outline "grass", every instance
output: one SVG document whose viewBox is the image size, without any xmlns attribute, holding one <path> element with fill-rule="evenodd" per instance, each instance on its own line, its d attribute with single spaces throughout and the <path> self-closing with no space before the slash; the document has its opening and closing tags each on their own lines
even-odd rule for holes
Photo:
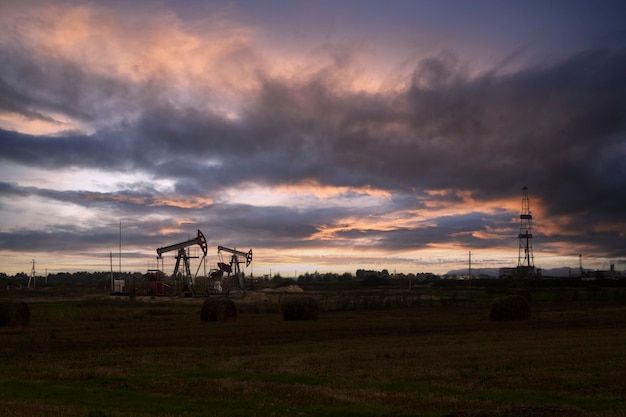
<svg viewBox="0 0 626 417">
<path fill-rule="evenodd" d="M 349 303 L 350 294 L 333 295 L 319 294 L 322 306 L 334 306 L 316 321 L 283 321 L 278 308 L 243 308 L 236 322 L 204 323 L 199 316 L 202 300 L 146 301 L 100 298 L 61 301 L 29 300 L 31 325 L 23 328 L 0 328 L 0 408 L 5 416 L 121 417 L 158 416 L 480 416 L 625 416 L 626 384 L 621 370 L 626 356 L 626 305 L 593 300 L 562 300 L 542 292 L 528 322 L 492 322 L 488 320 L 490 296 L 479 290 L 449 293 L 432 291 L 418 302 L 402 298 L 360 293 Z"/>
</svg>

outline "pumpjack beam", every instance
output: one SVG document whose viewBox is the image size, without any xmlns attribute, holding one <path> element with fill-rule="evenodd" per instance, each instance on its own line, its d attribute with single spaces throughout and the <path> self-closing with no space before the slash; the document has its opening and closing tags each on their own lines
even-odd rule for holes
<svg viewBox="0 0 626 417">
<path fill-rule="evenodd" d="M 238 251 L 238 250 L 225 247 L 221 246 L 218 246 L 218 252 L 222 252 L 223 251 L 235 255 L 237 260 L 240 259 L 237 257 L 244 257 L 246 260 L 246 267 L 250 266 L 249 265 L 252 261 L 252 249 L 251 249 L 247 252 Z"/>
<path fill-rule="evenodd" d="M 197 237 L 193 239 L 183 242 L 159 248 L 156 249 L 158 255 L 160 258 L 163 253 L 178 249 L 183 249 L 189 246 L 195 245 L 196 244 L 200 246 L 205 256 L 207 253 L 207 244 L 206 240 L 204 236 L 199 229 L 197 232 Z"/>
</svg>

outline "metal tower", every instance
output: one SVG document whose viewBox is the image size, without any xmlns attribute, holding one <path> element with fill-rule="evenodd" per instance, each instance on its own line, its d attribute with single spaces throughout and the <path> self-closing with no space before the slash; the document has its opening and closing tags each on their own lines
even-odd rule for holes
<svg viewBox="0 0 626 417">
<path fill-rule="evenodd" d="M 35 261 L 33 258 L 32 263 L 31 274 L 28 281 L 27 288 L 31 288 L 31 281 L 32 283 L 32 287 L 33 289 L 36 288 L 36 282 Z"/>
<path fill-rule="evenodd" d="M 532 245 L 532 215 L 530 209 L 528 194 L 528 190 L 525 185 L 522 189 L 523 193 L 522 204 L 522 210 L 520 216 L 519 248 L 518 257 L 518 267 L 517 265 L 518 276 L 530 276 L 535 274 L 534 259 Z"/>
</svg>

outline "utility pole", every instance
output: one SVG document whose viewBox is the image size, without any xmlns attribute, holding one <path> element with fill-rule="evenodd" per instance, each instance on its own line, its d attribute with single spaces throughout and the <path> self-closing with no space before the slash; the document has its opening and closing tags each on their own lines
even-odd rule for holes
<svg viewBox="0 0 626 417">
<path fill-rule="evenodd" d="M 582 261 L 582 254 L 579 254 L 579 267 L 580 277 L 582 278 L 584 274 L 584 271 Z"/>
<path fill-rule="evenodd" d="M 469 251 L 469 286 L 471 287 L 472 274 L 471 263 L 471 251 Z"/>
<path fill-rule="evenodd" d="M 111 293 L 112 295 L 115 291 L 114 286 L 113 267 L 112 255 L 112 251 L 110 251 L 110 279 Z"/>
<path fill-rule="evenodd" d="M 35 266 L 36 263 L 34 259 L 33 259 L 31 263 L 32 263 L 31 274 L 28 281 L 27 288 L 30 288 L 31 282 L 32 280 L 33 285 L 33 289 L 37 288 L 36 287 Z"/>
<path fill-rule="evenodd" d="M 122 223 L 120 219 L 119 226 L 119 279 L 122 279 L 121 258 L 122 252 Z"/>
</svg>

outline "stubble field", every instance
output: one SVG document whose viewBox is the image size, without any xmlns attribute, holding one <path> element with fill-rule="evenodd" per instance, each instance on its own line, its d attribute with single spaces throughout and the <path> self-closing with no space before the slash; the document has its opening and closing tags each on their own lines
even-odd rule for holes
<svg viewBox="0 0 626 417">
<path fill-rule="evenodd" d="M 326 303 L 318 321 L 284 321 L 275 302 L 237 303 L 240 312 L 235 322 L 205 323 L 198 318 L 202 300 L 160 300 L 99 297 L 64 300 L 23 299 L 30 305 L 31 321 L 28 327 L 0 328 L 0 408 L 2 416 L 120 417 L 125 416 L 613 416 L 626 416 L 626 305 L 615 303 L 561 301 L 551 296 L 534 302 L 530 321 L 498 322 L 489 321 L 490 296 L 478 289 L 455 297 L 431 296 L 411 305 L 370 304 L 363 308 L 332 308 Z"/>
</svg>

